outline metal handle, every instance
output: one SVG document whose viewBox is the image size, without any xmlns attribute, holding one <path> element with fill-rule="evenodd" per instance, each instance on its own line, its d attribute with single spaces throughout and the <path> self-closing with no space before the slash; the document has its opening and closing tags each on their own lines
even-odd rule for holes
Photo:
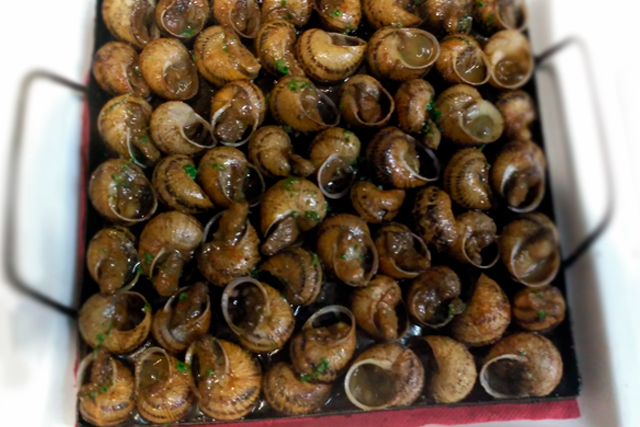
<svg viewBox="0 0 640 427">
<path fill-rule="evenodd" d="M 36 81 L 41 79 L 51 81 L 85 95 L 87 91 L 86 87 L 46 71 L 37 70 L 30 73 L 25 77 L 20 87 L 16 118 L 8 168 L 8 186 L 7 190 L 4 253 L 4 271 L 11 285 L 24 294 L 57 311 L 73 318 L 77 318 L 77 310 L 55 301 L 33 288 L 22 279 L 18 273 L 15 263 L 15 214 L 17 182 L 12 182 L 14 177 L 18 176 L 23 136 L 24 124 L 27 107 L 27 96 L 31 86 Z"/>
<path fill-rule="evenodd" d="M 614 190 L 610 160 L 607 149 L 607 142 L 606 133 L 601 119 L 602 115 L 595 85 L 595 80 L 593 74 L 593 67 L 587 47 L 583 40 L 575 37 L 570 37 L 551 47 L 536 57 L 535 60 L 536 68 L 550 58 L 563 51 L 568 47 L 574 45 L 578 47 L 585 63 L 584 71 L 585 70 L 588 83 L 588 87 L 593 101 L 592 106 L 596 124 L 598 140 L 602 154 L 607 199 L 605 212 L 603 217 L 596 227 L 592 230 L 576 248 L 576 249 L 563 260 L 563 264 L 565 268 L 571 267 L 581 256 L 585 254 L 602 235 L 610 224 L 614 213 L 615 202 L 614 195 Z"/>
</svg>

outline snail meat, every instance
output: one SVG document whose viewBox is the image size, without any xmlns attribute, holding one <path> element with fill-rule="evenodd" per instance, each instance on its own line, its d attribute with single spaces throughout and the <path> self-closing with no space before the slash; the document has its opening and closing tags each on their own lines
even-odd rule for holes
<svg viewBox="0 0 640 427">
<path fill-rule="evenodd" d="M 492 218 L 482 212 L 474 211 L 469 211 L 456 217 L 456 221 L 458 228 L 457 238 L 453 244 L 449 249 L 449 253 L 459 261 L 470 264 L 478 268 L 484 269 L 492 267 L 499 259 L 497 228 L 495 223 Z"/>
<path fill-rule="evenodd" d="M 265 261 L 261 267 L 261 271 L 267 272 L 278 279 L 284 287 L 286 298 L 290 303 L 298 305 L 310 305 L 317 299 L 322 289 L 323 283 L 323 271 L 317 254 L 305 250 L 301 248 L 288 248 L 279 252 Z"/>
<path fill-rule="evenodd" d="M 461 288 L 461 283 L 456 273 L 447 266 L 435 266 L 430 268 L 413 280 L 407 298 L 408 309 L 413 318 L 422 326 L 435 329 L 443 327 L 452 321 L 455 316 L 465 311 L 465 304 L 460 300 Z"/>
<path fill-rule="evenodd" d="M 341 90 L 340 105 L 340 110 L 344 119 L 352 126 L 373 128 L 385 126 L 390 119 L 394 111 L 395 107 L 394 99 L 388 91 L 384 88 L 380 82 L 370 76 L 362 74 L 358 74 L 350 78 L 343 86 Z"/>
<path fill-rule="evenodd" d="M 345 129 L 336 127 L 324 130 L 314 138 L 310 146 L 310 160 L 317 172 L 317 181 L 320 189 L 326 198 L 337 199 L 347 194 L 356 177 L 357 169 L 357 161 L 361 148 L 361 143 L 356 134 Z"/>
<path fill-rule="evenodd" d="M 406 308 L 402 299 L 402 292 L 397 282 L 390 277 L 379 275 L 372 279 L 368 286 L 356 289 L 352 295 L 351 308 L 358 325 L 377 340 L 389 342 L 395 341 L 405 334 L 409 326 Z"/>
<path fill-rule="evenodd" d="M 380 270 L 384 274 L 396 279 L 405 279 L 414 278 L 429 268 L 431 264 L 431 255 L 427 246 L 423 240 L 415 234 L 405 225 L 393 222 L 380 228 L 376 234 L 374 242 L 378 253 Z"/>
<path fill-rule="evenodd" d="M 299 377 L 290 365 L 283 362 L 279 362 L 271 367 L 266 373 L 263 380 L 263 389 L 266 400 L 275 410 L 283 414 L 291 416 L 306 414 L 315 411 L 324 405 L 329 399 L 332 388 L 332 384 L 314 383 Z"/>
<path fill-rule="evenodd" d="M 564 320 L 566 312 L 566 305 L 565 300 L 561 292 L 558 288 L 551 286 L 547 286 L 539 288 L 534 288 L 528 287 L 518 292 L 513 299 L 512 308 L 512 314 L 515 322 L 521 327 L 526 330 L 534 332 L 545 332 L 550 330 Z"/>
<path fill-rule="evenodd" d="M 396 189 L 386 190 L 380 189 L 372 183 L 364 181 L 359 181 L 351 188 L 351 200 L 354 208 L 362 218 L 371 223 L 378 223 L 387 222 L 393 219 L 398 213 L 405 199 L 405 191 Z"/>
<path fill-rule="evenodd" d="M 228 28 L 232 28 L 239 36 L 246 38 L 254 38 L 256 35 L 261 25 L 261 10 L 255 0 L 212 0 L 213 6 L 213 15 L 216 21 L 221 25 Z"/>
<path fill-rule="evenodd" d="M 215 142 L 219 141 L 224 145 L 238 147 L 246 143 L 263 121 L 266 113 L 266 105 L 263 93 L 255 84 L 243 80 L 239 80 L 226 85 L 214 95 L 211 108 L 212 116 L 211 124 L 213 137 Z"/>
<path fill-rule="evenodd" d="M 210 16 L 210 4 L 209 0 L 159 0 L 156 8 L 155 15 L 157 24 L 161 32 L 170 36 L 186 41 L 190 40 L 202 31 Z"/>
<path fill-rule="evenodd" d="M 298 155 L 294 153 L 290 137 L 280 126 L 263 126 L 254 133 L 250 140 L 248 150 L 248 157 L 250 161 L 260 172 L 263 176 L 272 177 L 287 177 L 293 174 L 302 177 L 307 177 L 315 172 L 314 164 Z"/>
<path fill-rule="evenodd" d="M 119 40 L 129 43 L 139 49 L 142 49 L 153 40 L 160 38 L 160 32 L 156 24 L 154 13 L 156 8 L 156 0 L 142 0 L 138 1 L 122 0 L 105 0 L 102 4 L 102 17 L 107 27 L 113 36 Z"/>
<path fill-rule="evenodd" d="M 193 161 L 186 155 L 175 154 L 163 158 L 156 166 L 154 170 L 152 182 L 161 200 L 169 207 L 182 212 L 196 214 L 213 208 L 213 205 L 205 193 L 195 181 L 197 174 L 197 170 Z"/>
</svg>

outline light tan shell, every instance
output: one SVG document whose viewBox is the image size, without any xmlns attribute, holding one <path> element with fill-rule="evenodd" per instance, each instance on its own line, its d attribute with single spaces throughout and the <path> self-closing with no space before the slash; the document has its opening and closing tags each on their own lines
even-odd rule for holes
<svg viewBox="0 0 640 427">
<path fill-rule="evenodd" d="M 490 166 L 482 151 L 474 148 L 465 148 L 455 153 L 448 163 L 444 173 L 444 178 L 443 185 L 444 189 L 450 196 L 452 200 L 462 207 L 469 209 L 476 209 L 487 210 L 491 208 L 492 204 L 492 196 L 489 177 Z"/>
<path fill-rule="evenodd" d="M 347 34 L 357 29 L 362 18 L 362 11 L 361 0 L 315 0 L 315 6 L 317 11 L 320 16 L 323 28 L 328 30 Z"/>
<path fill-rule="evenodd" d="M 93 236 L 87 248 L 86 260 L 87 268 L 94 281 L 98 283 L 101 293 L 113 293 L 123 288 L 131 288 L 137 281 L 140 275 L 135 270 L 139 262 L 135 245 L 135 236 L 127 229 L 119 227 L 104 228 Z"/>
<path fill-rule="evenodd" d="M 303 177 L 311 175 L 315 170 L 314 165 L 309 161 L 294 153 L 290 137 L 281 127 L 272 125 L 260 127 L 251 137 L 248 148 L 248 157 L 250 161 L 260 172 L 263 176 L 274 177 L 287 177 L 293 174 Z"/>
<path fill-rule="evenodd" d="M 508 91 L 501 94 L 496 103 L 496 106 L 500 111 L 504 119 L 505 124 L 504 135 L 508 138 L 514 140 L 531 140 L 532 135 L 529 126 L 536 120 L 537 116 L 535 104 L 527 92 L 520 90 Z"/>
<path fill-rule="evenodd" d="M 219 141 L 224 145 L 237 147 L 246 143 L 264 120 L 267 108 L 264 95 L 258 86 L 248 81 L 239 80 L 227 84 L 214 95 L 211 106 L 212 122 L 212 134 L 215 142 Z"/>
<path fill-rule="evenodd" d="M 425 0 L 421 5 L 421 9 L 426 16 L 426 24 L 429 29 L 439 34 L 450 34 L 461 33 L 465 34 L 470 32 L 472 28 L 472 16 L 475 0 Z"/>
<path fill-rule="evenodd" d="M 296 57 L 295 48 L 297 36 L 295 27 L 291 22 L 284 20 L 277 20 L 263 24 L 255 38 L 255 50 L 260 61 L 265 70 L 277 77 L 289 75 L 303 77 L 305 74 Z"/>
<path fill-rule="evenodd" d="M 155 13 L 156 21 L 160 31 L 170 36 L 186 41 L 190 40 L 202 31 L 210 16 L 210 4 L 209 0 L 159 0 Z"/>
<path fill-rule="evenodd" d="M 239 36 L 246 38 L 254 38 L 256 35 L 261 25 L 261 11 L 259 6 L 255 0 L 244 0 L 240 1 L 234 0 L 212 0 L 213 10 L 213 15 L 216 21 L 222 26 L 233 29 Z"/>
<path fill-rule="evenodd" d="M 419 137 L 428 148 L 437 149 L 440 143 L 441 138 L 441 134 L 437 125 L 433 120 L 430 113 L 426 108 L 434 99 L 435 95 L 435 91 L 432 85 L 428 82 L 422 79 L 413 79 L 403 83 L 398 90 L 394 98 L 395 102 L 399 127 L 405 132 L 415 135 L 420 135 Z"/>
<path fill-rule="evenodd" d="M 440 253 L 454 243 L 458 236 L 456 222 L 451 207 L 451 200 L 446 192 L 434 186 L 430 186 L 417 193 L 413 210 L 413 215 L 416 226 L 416 230 L 425 242 L 433 244 Z"/>
<path fill-rule="evenodd" d="M 324 405 L 330 397 L 332 385 L 319 383 L 303 382 L 298 376 L 290 365 L 284 362 L 279 362 L 272 366 L 265 374 L 263 380 L 263 389 L 265 397 L 270 406 L 277 411 L 288 416 L 302 415 L 315 411 Z"/>
<path fill-rule="evenodd" d="M 514 30 L 503 30 L 493 35 L 484 47 L 484 51 L 488 58 L 492 68 L 490 83 L 494 86 L 500 89 L 517 89 L 525 85 L 529 80 L 533 74 L 534 62 L 528 38 L 518 31 Z"/>
<path fill-rule="evenodd" d="M 358 181 L 351 187 L 351 201 L 354 208 L 365 221 L 372 223 L 381 223 L 391 221 L 398 213 L 404 201 L 406 194 L 404 190 L 390 189 L 392 190 L 385 190 L 377 188 L 374 184 L 364 181 Z"/>
<path fill-rule="evenodd" d="M 179 41 L 175 39 L 162 38 L 149 43 L 140 54 L 140 70 L 145 80 L 156 94 L 168 100 L 188 100 L 197 94 L 199 85 L 197 69 L 186 47 Z"/>
<path fill-rule="evenodd" d="M 335 126 L 318 133 L 311 143 L 309 158 L 315 169 L 318 186 L 322 192 L 327 198 L 336 199 L 345 196 L 356 177 L 357 169 L 357 159 L 360 154 L 361 143 L 358 137 L 352 132 Z"/>
<path fill-rule="evenodd" d="M 385 274 L 396 279 L 407 279 L 416 277 L 422 272 L 429 268 L 431 263 L 431 255 L 424 241 L 410 230 L 406 225 L 397 223 L 391 223 L 381 227 L 376 234 L 374 242 L 378 253 L 380 271 Z"/>
<path fill-rule="evenodd" d="M 502 0 L 486 0 L 488 1 L 477 2 L 475 10 L 475 22 L 479 22 L 485 32 L 493 33 L 499 30 L 513 30 L 522 31 L 526 29 L 528 25 L 529 15 L 525 0 L 512 0 L 508 1 Z"/>
<path fill-rule="evenodd" d="M 499 260 L 499 252 L 497 249 L 497 242 L 498 238 L 496 225 L 492 218 L 482 212 L 474 211 L 470 211 L 459 215 L 456 219 L 458 230 L 458 237 L 452 246 L 450 247 L 449 252 L 452 256 L 462 262 L 470 264 L 478 268 L 484 269 L 492 267 Z M 495 248 L 495 256 L 490 257 Z"/>
<path fill-rule="evenodd" d="M 154 15 L 156 4 L 156 0 L 143 0 L 139 1 L 123 0 L 105 0 L 102 5 L 102 17 L 108 29 L 117 39 L 131 44 L 137 48 L 142 49 L 151 41 L 160 37 L 160 32 L 155 22 Z"/>
<path fill-rule="evenodd" d="M 192 156 L 215 144 L 212 139 L 211 127 L 210 123 L 195 112 L 192 107 L 185 103 L 178 101 L 169 101 L 158 106 L 151 115 L 150 128 L 154 143 L 164 154 L 179 154 Z"/>
<path fill-rule="evenodd" d="M 299 305 L 309 305 L 315 302 L 322 290 L 323 284 L 323 272 L 317 254 L 307 251 L 301 248 L 286 248 L 266 260 L 261 266 L 261 270 L 269 273 L 279 280 L 284 289 L 287 300 L 292 304 Z"/>
<path fill-rule="evenodd" d="M 186 213 L 196 214 L 213 208 L 213 205 L 207 196 L 190 174 L 198 171 L 192 159 L 185 155 L 176 154 L 165 157 L 159 162 L 154 170 L 152 181 L 161 200 L 168 206 L 173 209 Z"/>
<path fill-rule="evenodd" d="M 440 41 L 440 55 L 436 63 L 436 67 L 444 79 L 453 83 L 462 83 L 474 86 L 478 86 L 488 82 L 491 76 L 491 66 L 487 57 L 477 41 L 471 36 L 464 34 L 456 34 L 447 36 Z"/>
<path fill-rule="evenodd" d="M 390 94 L 379 81 L 372 77 L 364 74 L 359 74 L 352 77 L 342 86 L 340 100 L 340 110 L 345 121 L 353 126 L 374 128 L 385 126 L 390 119 L 395 109 L 395 103 L 393 98 Z"/>
<path fill-rule="evenodd" d="M 100 87 L 111 95 L 116 96 L 123 95 L 131 93 L 142 98 L 147 98 L 150 93 L 149 87 L 142 77 L 139 67 L 139 57 L 137 52 L 130 45 L 120 42 L 108 42 L 101 47 L 95 54 L 93 66 L 93 74 Z"/>
<path fill-rule="evenodd" d="M 282 0 L 264 0 L 262 4 L 262 18 L 264 23 L 271 22 L 277 20 L 285 20 L 292 23 L 297 27 L 301 27 L 307 23 L 311 16 L 314 8 L 313 0 L 285 0 L 284 4 Z"/>
<path fill-rule="evenodd" d="M 420 5 L 410 1 L 401 2 L 393 0 L 363 0 L 363 9 L 368 21 L 376 30 L 386 26 L 394 26 L 399 28 L 406 27 L 418 27 L 423 21 L 421 14 Z"/>
<path fill-rule="evenodd" d="M 470 352 L 463 345 L 448 337 L 442 336 L 430 336 L 423 338 L 431 348 L 437 365 L 437 371 L 431 376 L 427 387 L 438 403 L 454 403 L 463 400 L 472 390 L 477 377 L 477 373 L 474 359 Z"/>
</svg>

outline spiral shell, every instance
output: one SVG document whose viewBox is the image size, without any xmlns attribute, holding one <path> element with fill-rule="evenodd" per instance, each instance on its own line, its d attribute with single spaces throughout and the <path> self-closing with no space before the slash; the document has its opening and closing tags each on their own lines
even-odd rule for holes
<svg viewBox="0 0 640 427">
<path fill-rule="evenodd" d="M 459 151 L 451 158 L 445 170 L 443 186 L 445 191 L 449 194 L 452 200 L 462 207 L 469 209 L 479 209 L 486 210 L 491 208 L 492 204 L 492 196 L 489 181 L 489 170 L 490 166 L 481 150 L 471 148 L 467 148 Z"/>
<path fill-rule="evenodd" d="M 414 278 L 430 267 L 431 259 L 431 255 L 424 241 L 418 236 L 412 233 L 410 229 L 405 225 L 397 223 L 391 223 L 380 228 L 376 234 L 375 239 L 375 244 L 379 258 L 380 271 L 386 275 L 396 279 L 403 279 Z"/>
<path fill-rule="evenodd" d="M 374 28 L 379 29 L 386 26 L 395 26 L 400 28 L 405 27 L 418 27 L 423 21 L 419 4 L 412 1 L 399 2 L 394 0 L 363 0 L 363 9 L 368 21 Z"/>
<path fill-rule="evenodd" d="M 421 6 L 421 10 L 424 11 L 427 26 L 433 31 L 440 34 L 456 34 L 460 33 L 465 34 L 470 32 L 472 28 L 474 4 L 475 0 L 425 0 Z"/>
<path fill-rule="evenodd" d="M 248 148 L 248 157 L 250 161 L 259 170 L 262 175 L 270 177 L 287 177 L 293 174 L 303 177 L 311 175 L 315 170 L 314 165 L 309 161 L 294 153 L 290 137 L 280 126 L 263 126 L 254 133 L 250 140 Z"/>
<path fill-rule="evenodd" d="M 93 280 L 97 282 L 102 293 L 112 293 L 124 287 L 130 289 L 137 281 L 140 275 L 135 270 L 139 262 L 135 245 L 135 238 L 127 229 L 117 227 L 103 229 L 94 235 L 88 245 L 86 258 L 87 268 Z"/>
<path fill-rule="evenodd" d="M 540 288 L 524 288 L 515 295 L 512 305 L 512 314 L 515 321 L 521 328 L 534 332 L 544 332 L 552 329 L 564 320 L 566 312 L 566 302 L 561 292 L 558 288 L 551 286 L 547 286 Z"/>
<path fill-rule="evenodd" d="M 300 248 L 288 248 L 279 252 L 265 261 L 261 266 L 261 270 L 269 273 L 278 279 L 284 286 L 286 298 L 291 304 L 298 305 L 309 305 L 315 302 L 321 292 L 323 284 L 323 272 L 317 255 L 313 253 Z"/>
<path fill-rule="evenodd" d="M 460 300 L 461 288 L 461 283 L 456 273 L 447 266 L 435 266 L 428 269 L 413 280 L 407 298 L 407 304 L 409 312 L 420 325 L 435 329 L 443 327 L 452 321 L 454 317 L 464 311 L 464 303 Z"/>
<path fill-rule="evenodd" d="M 402 299 L 402 292 L 397 282 L 390 277 L 379 275 L 372 279 L 367 287 L 357 289 L 352 293 L 351 308 L 358 325 L 370 335 L 377 340 L 389 342 L 395 341 L 405 334 L 409 325 L 405 305 Z"/>
<path fill-rule="evenodd" d="M 327 129 L 319 133 L 313 140 L 310 146 L 310 159 L 317 172 L 317 180 L 319 188 L 326 197 L 333 199 L 340 198 L 346 195 L 356 176 L 357 170 L 357 159 L 360 154 L 361 143 L 358 137 L 351 131 L 336 127 Z"/>
<path fill-rule="evenodd" d="M 95 55 L 93 66 L 93 74 L 100 87 L 111 95 L 116 96 L 123 95 L 131 93 L 142 98 L 147 98 L 150 93 L 149 87 L 142 77 L 139 67 L 139 57 L 137 52 L 130 46 L 125 43 L 119 42 L 108 42 L 101 47 Z"/>
<path fill-rule="evenodd" d="M 425 107 L 432 104 L 435 94 L 433 86 L 428 82 L 422 79 L 413 79 L 403 83 L 398 90 L 394 98 L 395 102 L 399 127 L 405 132 L 414 135 L 420 135 L 419 137 L 428 148 L 437 149 L 440 143 L 441 137 L 440 130 L 432 118 L 430 111 Z"/>
<path fill-rule="evenodd" d="M 162 38 L 148 44 L 140 55 L 140 70 L 145 80 L 154 92 L 165 99 L 174 100 L 188 100 L 196 95 L 199 87 L 197 69 L 186 47 L 179 41 L 175 39 Z"/>
<path fill-rule="evenodd" d="M 221 25 L 228 28 L 232 28 L 239 36 L 246 38 L 254 38 L 256 35 L 261 25 L 261 10 L 255 0 L 213 0 L 213 15 L 216 21 Z"/>
<path fill-rule="evenodd" d="M 150 129 L 153 140 L 158 149 L 167 154 L 173 154 L 194 155 L 206 149 L 214 146 L 211 126 L 209 122 L 196 113 L 188 104 L 178 101 L 169 101 L 158 106 L 152 113 L 150 123 Z"/>
<path fill-rule="evenodd" d="M 161 200 L 169 207 L 182 212 L 196 214 L 213 208 L 213 205 L 207 196 L 194 180 L 197 173 L 194 163 L 188 156 L 176 154 L 164 158 L 159 162 L 154 170 L 152 181 Z"/>
<path fill-rule="evenodd" d="M 143 0 L 133 2 L 129 0 L 105 0 L 102 5 L 102 18 L 112 35 L 117 39 L 131 44 L 137 48 L 142 49 L 150 42 L 160 37 L 160 32 L 155 22 L 154 15 L 156 4 L 156 0 Z"/>
<path fill-rule="evenodd" d="M 470 264 L 478 268 L 484 269 L 492 267 L 499 260 L 499 252 L 497 249 L 497 228 L 495 222 L 487 215 L 481 212 L 471 211 L 459 215 L 456 220 L 458 228 L 458 237 L 451 247 L 449 251 L 452 256 L 462 262 Z"/>
<path fill-rule="evenodd" d="M 281 0 L 264 0 L 262 3 L 262 20 L 266 23 L 278 20 L 285 20 L 298 27 L 305 25 L 309 20 L 312 14 L 314 7 L 313 0 L 285 0 L 284 2 Z"/>
<path fill-rule="evenodd" d="M 521 90 L 507 91 L 500 95 L 496 105 L 503 117 L 505 124 L 504 135 L 513 140 L 530 140 L 532 136 L 529 127 L 535 121 L 537 117 L 535 105 L 529 94 Z"/>
<path fill-rule="evenodd" d="M 449 35 L 440 41 L 440 55 L 436 63 L 436 67 L 445 80 L 454 83 L 464 83 L 474 86 L 478 86 L 488 82 L 491 76 L 491 67 L 488 59 L 477 41 L 471 36 L 464 34 L 458 34 L 454 35 Z"/>
<path fill-rule="evenodd" d="M 526 36 L 515 30 L 503 30 L 493 35 L 484 47 L 484 51 L 488 58 L 492 68 L 490 83 L 494 86 L 501 89 L 518 89 L 527 83 L 533 74 L 534 62 L 529 41 Z"/>
<path fill-rule="evenodd" d="M 209 18 L 210 12 L 209 0 L 159 0 L 155 13 L 156 21 L 160 31 L 170 36 L 186 41 L 190 40 L 202 31 Z"/>
<path fill-rule="evenodd" d="M 437 371 L 431 375 L 429 383 L 427 387 L 438 403 L 453 403 L 461 401 L 472 391 L 477 377 L 477 373 L 474 359 L 470 352 L 463 345 L 448 337 L 442 336 L 430 336 L 422 338 L 427 342 L 431 349 L 437 366 Z"/>
<path fill-rule="evenodd" d="M 266 400 L 272 408 L 281 413 L 289 416 L 302 415 L 315 411 L 324 405 L 330 397 L 332 384 L 313 383 L 306 381 L 302 381 L 296 374 L 291 365 L 283 362 L 279 362 L 272 366 L 265 374 L 263 380 L 263 389 Z"/>
<path fill-rule="evenodd" d="M 328 30 L 347 34 L 357 29 L 362 18 L 362 8 L 360 0 L 315 0 L 315 6 L 320 16 L 323 27 Z"/>
<path fill-rule="evenodd" d="M 440 253 L 455 242 L 458 236 L 456 221 L 451 208 L 451 200 L 446 192 L 434 186 L 430 186 L 422 190 L 417 194 L 413 210 L 413 216 L 415 221 L 418 234 L 425 242 L 433 244 Z"/>
<path fill-rule="evenodd" d="M 215 94 L 212 101 L 212 134 L 215 141 L 219 141 L 224 145 L 237 147 L 246 143 L 264 120 L 266 112 L 266 103 L 263 93 L 255 84 L 243 80 L 239 80 L 226 85 Z"/>
<path fill-rule="evenodd" d="M 390 119 L 395 109 L 394 100 L 390 93 L 383 87 L 381 83 L 372 77 L 364 74 L 359 74 L 350 78 L 343 86 L 341 90 L 340 105 L 340 110 L 345 121 L 351 125 L 359 127 L 367 127 L 371 128 L 385 126 Z"/>
<path fill-rule="evenodd" d="M 296 30 L 293 24 L 285 20 L 277 20 L 263 24 L 255 38 L 255 50 L 260 61 L 265 70 L 277 77 L 289 75 L 292 76 L 304 77 L 305 74 L 298 61 L 295 54 L 295 46 L 297 37 Z"/>
<path fill-rule="evenodd" d="M 359 181 L 351 188 L 351 200 L 354 208 L 362 218 L 368 222 L 375 223 L 381 223 L 391 221 L 398 213 L 405 198 L 405 190 L 382 190 L 377 188 L 374 184 L 364 181 Z"/>
<path fill-rule="evenodd" d="M 524 0 L 489 0 L 476 3 L 475 12 L 476 20 L 486 32 L 492 33 L 499 30 L 513 30 L 522 31 L 526 29 L 528 25 L 528 9 Z"/>
</svg>

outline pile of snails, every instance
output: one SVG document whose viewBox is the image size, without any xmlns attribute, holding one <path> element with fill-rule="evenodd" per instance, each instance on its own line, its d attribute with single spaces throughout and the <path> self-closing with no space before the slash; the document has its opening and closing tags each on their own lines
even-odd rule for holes
<svg viewBox="0 0 640 427">
<path fill-rule="evenodd" d="M 553 283 L 561 264 L 558 233 L 551 219 L 537 210 L 545 196 L 546 159 L 535 137 L 536 106 L 523 87 L 531 77 L 534 62 L 526 35 L 528 14 L 523 0 L 420 0 L 412 3 L 381 0 L 262 0 L 103 0 L 101 17 L 114 38 L 97 51 L 93 68 L 95 81 L 111 97 L 98 114 L 97 131 L 112 155 L 92 171 L 88 193 L 95 211 L 107 221 L 90 240 L 86 253 L 87 271 L 99 289 L 81 308 L 78 328 L 91 349 L 78 366 L 79 410 L 84 419 L 97 426 L 113 426 L 133 419 L 158 424 L 197 419 L 233 421 L 266 407 L 288 417 L 322 411 L 337 393 L 361 410 L 464 401 L 475 387 L 496 399 L 550 395 L 564 375 L 560 352 L 546 335 L 565 319 L 565 299 Z M 474 356 L 478 347 L 487 347 L 482 360 Z"/>
</svg>

